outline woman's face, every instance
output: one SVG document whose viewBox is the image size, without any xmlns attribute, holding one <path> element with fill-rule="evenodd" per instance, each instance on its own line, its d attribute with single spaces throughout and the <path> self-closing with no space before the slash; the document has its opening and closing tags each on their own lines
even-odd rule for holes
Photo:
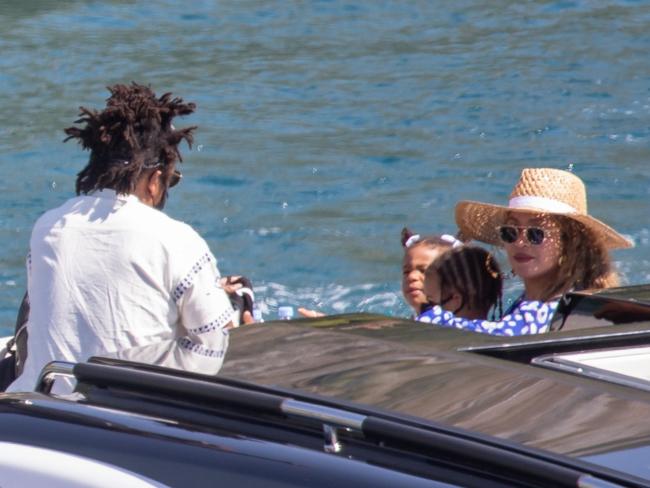
<svg viewBox="0 0 650 488">
<path fill-rule="evenodd" d="M 517 227 L 516 241 L 511 243 L 503 242 L 513 272 L 523 280 L 525 285 L 527 281 L 537 281 L 547 279 L 553 279 L 558 268 L 563 249 L 561 241 L 561 231 L 559 223 L 549 216 L 511 212 L 504 225 Z M 542 229 L 544 238 L 540 244 L 531 243 L 529 237 L 531 233 L 530 228 Z M 532 233 L 540 234 L 534 229 Z M 533 239 L 538 236 L 532 235 Z"/>
<path fill-rule="evenodd" d="M 407 303 L 413 308 L 416 313 L 419 313 L 421 306 L 427 302 L 426 295 L 424 291 L 424 274 L 427 268 L 441 253 L 441 248 L 432 248 L 426 245 L 416 245 L 406 249 L 403 260 L 402 285 L 402 293 Z"/>
</svg>

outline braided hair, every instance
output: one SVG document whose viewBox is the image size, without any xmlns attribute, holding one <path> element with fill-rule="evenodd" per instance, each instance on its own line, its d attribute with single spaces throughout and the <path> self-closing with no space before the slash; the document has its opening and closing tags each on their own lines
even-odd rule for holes
<svg viewBox="0 0 650 488">
<path fill-rule="evenodd" d="M 493 321 L 498 310 L 498 317 L 503 316 L 502 294 L 503 280 L 499 265 L 493 255 L 481 247 L 472 245 L 465 245 L 448 250 L 429 266 L 426 273 L 426 280 L 437 274 L 440 284 L 440 290 L 454 290 L 461 295 L 463 305 L 473 310 L 480 310 L 486 317 L 490 309 L 494 307 Z"/>
<path fill-rule="evenodd" d="M 121 194 L 132 194 L 144 169 L 160 167 L 168 182 L 176 161 L 183 161 L 177 145 L 184 139 L 190 148 L 193 141 L 192 133 L 196 126 L 175 130 L 171 120 L 176 116 L 188 115 L 195 110 L 195 103 L 184 103 L 181 98 L 173 98 L 170 92 L 157 97 L 150 87 L 134 83 L 130 85 L 117 84 L 107 88 L 111 94 L 104 109 L 100 111 L 80 107 L 79 119 L 74 124 L 86 124 L 81 128 L 73 126 L 63 130 L 69 136 L 64 140 L 77 139 L 82 148 L 90 151 L 89 164 L 77 175 L 76 194 L 85 194 L 106 188 L 112 189 Z"/>
</svg>

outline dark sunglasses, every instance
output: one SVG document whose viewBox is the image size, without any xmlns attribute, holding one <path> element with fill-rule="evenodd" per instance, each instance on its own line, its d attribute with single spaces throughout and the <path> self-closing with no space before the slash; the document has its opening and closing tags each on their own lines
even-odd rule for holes
<svg viewBox="0 0 650 488">
<path fill-rule="evenodd" d="M 182 178 L 182 174 L 179 170 L 175 169 L 172 174 L 169 181 L 168 188 L 171 188 L 175 186 L 180 182 Z M 162 167 L 164 164 L 158 161 L 155 162 L 143 164 L 143 168 L 148 169 L 153 169 Z"/>
<path fill-rule="evenodd" d="M 168 187 L 171 188 L 175 186 L 180 182 L 182 178 L 182 174 L 180 171 L 175 169 L 172 174 L 170 178 Z"/>
<path fill-rule="evenodd" d="M 520 236 L 520 231 L 525 230 L 525 236 L 528 242 L 533 245 L 538 245 L 542 244 L 545 238 L 545 231 L 541 228 L 535 227 L 508 225 L 503 225 L 496 228 L 499 234 L 499 238 L 505 243 L 511 244 L 516 242 Z"/>
</svg>

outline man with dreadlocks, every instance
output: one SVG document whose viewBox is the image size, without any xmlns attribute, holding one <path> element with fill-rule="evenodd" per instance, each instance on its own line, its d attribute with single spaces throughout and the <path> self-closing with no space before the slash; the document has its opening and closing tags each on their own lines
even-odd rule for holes
<svg viewBox="0 0 650 488">
<path fill-rule="evenodd" d="M 32 389 L 43 366 L 51 360 L 81 361 L 93 356 L 108 356 L 211 374 L 220 369 L 228 342 L 227 330 L 235 316 L 229 300 L 220 283 L 216 260 L 203 239 L 189 226 L 162 213 L 168 190 L 181 179 L 175 164 L 182 160 L 178 145 L 184 140 L 191 146 L 194 127 L 177 129 L 171 124 L 174 117 L 193 113 L 195 106 L 167 93 L 158 98 L 149 87 L 135 84 L 109 86 L 110 96 L 102 112 L 81 107 L 80 127 L 65 128 L 67 139 L 76 139 L 90 154 L 88 164 L 78 175 L 76 183 L 77 196 L 39 217 L 33 229 L 27 263 L 28 291 L 31 307 L 28 323 L 28 355 L 21 374 L 8 391 Z"/>
</svg>

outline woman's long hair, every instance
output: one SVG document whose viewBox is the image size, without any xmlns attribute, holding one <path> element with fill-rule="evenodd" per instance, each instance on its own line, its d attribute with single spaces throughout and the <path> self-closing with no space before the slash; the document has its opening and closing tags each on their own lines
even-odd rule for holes
<svg viewBox="0 0 650 488">
<path fill-rule="evenodd" d="M 551 280 L 542 298 L 547 301 L 572 290 L 596 289 L 613 287 L 619 284 L 618 274 L 613 270 L 609 253 L 607 249 L 589 229 L 579 222 L 570 218 L 559 216 L 554 219 L 559 223 L 561 234 L 561 254 L 555 279 Z"/>
</svg>

